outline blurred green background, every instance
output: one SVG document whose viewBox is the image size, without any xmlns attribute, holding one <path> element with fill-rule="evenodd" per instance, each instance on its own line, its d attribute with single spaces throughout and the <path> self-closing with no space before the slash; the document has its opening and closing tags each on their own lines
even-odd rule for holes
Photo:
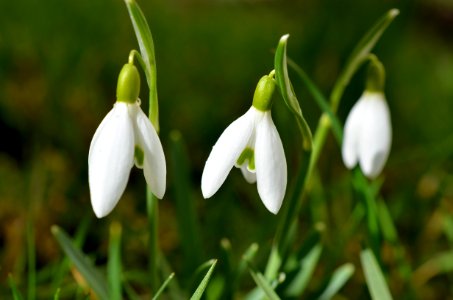
<svg viewBox="0 0 453 300">
<path fill-rule="evenodd" d="M 251 242 L 259 242 L 265 258 L 278 219 L 267 212 L 258 197 L 255 186 L 247 185 L 238 170 L 233 170 L 223 187 L 211 200 L 202 199 L 199 183 L 203 166 L 212 146 L 226 126 L 249 109 L 257 80 L 273 68 L 273 50 L 282 34 L 290 33 L 288 55 L 299 64 L 327 95 L 353 47 L 370 26 L 388 9 L 395 7 L 401 11 L 374 50 L 387 69 L 386 94 L 392 115 L 393 129 L 392 151 L 383 175 L 382 194 L 390 210 L 413 272 L 438 253 L 453 249 L 453 4 L 451 0 L 387 1 L 269 0 L 141 0 L 140 4 L 148 20 L 154 39 L 158 72 L 158 92 L 160 104 L 161 137 L 169 170 L 166 197 L 160 203 L 160 245 L 178 274 L 185 274 L 175 211 L 173 162 L 170 155 L 170 134 L 174 129 L 180 132 L 185 142 L 190 169 L 191 197 L 197 208 L 206 258 L 219 256 L 219 239 L 228 238 L 238 256 Z M 117 76 L 131 49 L 139 48 L 123 1 L 1 0 L 0 5 L 0 206 L 0 283 L 11 273 L 21 288 L 26 284 L 26 228 L 33 228 L 39 270 L 44 270 L 62 258 L 61 251 L 50 233 L 50 225 L 59 224 L 72 235 L 82 221 L 91 225 L 83 250 L 93 255 L 98 265 L 105 263 L 108 226 L 112 220 L 120 220 L 124 227 L 124 268 L 139 268 L 146 259 L 145 183 L 140 170 L 133 169 L 128 187 L 119 204 L 109 217 L 96 221 L 90 205 L 87 175 L 87 157 L 90 141 L 98 125 L 114 103 Z M 319 210 L 310 197 L 304 204 L 301 229 L 303 235 L 320 219 L 326 224 L 327 256 L 333 266 L 350 260 L 358 265 L 357 255 L 360 250 L 360 234 L 347 242 L 345 249 L 335 251 L 336 233 L 348 217 L 352 208 L 350 175 L 341 162 L 340 148 L 331 136 L 318 163 L 323 196 L 328 205 Z M 295 124 L 280 98 L 276 96 L 273 117 L 284 144 L 288 165 L 290 192 L 300 159 L 300 142 Z M 429 276 L 417 291 L 421 299 L 453 299 L 453 275 L 439 272 Z M 306 119 L 314 132 L 321 112 L 295 73 L 290 73 Z M 363 91 L 363 69 L 347 89 L 339 110 L 339 118 L 343 123 L 348 112 Z M 393 257 L 385 257 L 384 247 L 383 261 L 388 268 L 390 286 L 395 295 L 406 295 L 401 277 L 395 270 Z M 353 299 L 368 297 L 362 274 L 358 271 L 353 282 L 344 287 L 344 294 Z M 50 275 L 38 277 L 38 289 L 45 289 Z M 7 285 L 1 285 L 0 298 L 10 297 Z M 146 108 L 147 89 L 141 88 L 142 107 Z M 318 270 L 320 278 L 329 269 Z M 310 288 L 316 289 L 316 280 Z"/>
</svg>

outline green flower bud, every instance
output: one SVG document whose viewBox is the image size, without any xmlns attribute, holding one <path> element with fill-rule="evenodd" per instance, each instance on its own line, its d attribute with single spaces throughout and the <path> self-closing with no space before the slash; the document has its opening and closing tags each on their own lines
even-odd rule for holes
<svg viewBox="0 0 453 300">
<path fill-rule="evenodd" d="M 275 89 L 276 84 L 273 78 L 273 72 L 272 75 L 266 75 L 261 78 L 258 83 L 254 94 L 252 106 L 261 111 L 267 111 L 271 109 L 272 103 L 272 96 Z"/>
<path fill-rule="evenodd" d="M 129 63 L 124 65 L 120 73 L 118 78 L 117 91 L 117 101 L 129 103 L 135 103 L 139 97 L 140 87 L 140 77 L 137 68 L 133 64 Z"/>
<path fill-rule="evenodd" d="M 385 71 L 384 67 L 381 62 L 380 62 L 376 56 L 372 55 L 370 58 L 370 61 L 367 72 L 366 91 L 371 92 L 383 92 L 384 90 L 385 78 Z"/>
</svg>

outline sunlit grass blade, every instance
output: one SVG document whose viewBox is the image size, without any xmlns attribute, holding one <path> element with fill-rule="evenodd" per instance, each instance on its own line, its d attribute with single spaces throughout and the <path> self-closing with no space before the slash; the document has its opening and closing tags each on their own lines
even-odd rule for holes
<svg viewBox="0 0 453 300">
<path fill-rule="evenodd" d="M 163 292 L 167 286 L 173 278 L 175 274 L 173 273 L 170 274 L 170 275 L 164 282 L 155 294 L 153 298 L 151 299 L 156 300 L 157 300 Z"/>
<path fill-rule="evenodd" d="M 91 287 L 98 297 L 102 300 L 106 300 L 110 299 L 108 291 L 108 287 L 107 283 L 105 279 L 95 268 L 92 264 L 84 255 L 80 250 L 75 247 L 73 242 L 67 234 L 59 227 L 54 225 L 51 230 L 54 236 L 67 256 L 69 257 L 72 262 L 86 281 Z"/>
<path fill-rule="evenodd" d="M 344 90 L 349 83 L 351 79 L 370 53 L 384 32 L 390 24 L 399 13 L 399 9 L 391 9 L 380 18 L 374 25 L 362 38 L 358 43 L 350 55 L 342 72 L 338 78 L 332 91 L 330 100 L 333 113 L 336 113 L 340 100 Z"/>
<path fill-rule="evenodd" d="M 177 217 L 179 233 L 181 244 L 184 254 L 187 269 L 192 270 L 202 262 L 202 250 L 200 233 L 194 201 L 190 198 L 191 192 L 189 168 L 184 142 L 179 131 L 174 131 L 169 135 L 172 143 L 171 151 L 172 157 L 172 166 L 174 181 L 174 187 L 173 191 L 175 196 Z"/>
<path fill-rule="evenodd" d="M 208 271 L 193 294 L 190 299 L 193 300 L 200 300 L 208 284 L 212 274 L 214 270 L 218 260 L 214 259 L 208 262 L 211 264 L 211 265 Z"/>
<path fill-rule="evenodd" d="M 20 292 L 17 288 L 16 284 L 11 274 L 9 274 L 8 277 L 8 283 L 10 287 L 12 295 L 14 300 L 22 300 L 23 298 Z"/>
<path fill-rule="evenodd" d="M 340 146 L 342 142 L 343 131 L 342 126 L 340 122 L 336 116 L 332 111 L 326 97 L 323 94 L 313 81 L 309 77 L 301 67 L 288 57 L 287 62 L 289 66 L 293 69 L 300 78 L 305 85 L 312 96 L 322 111 L 328 115 L 331 122 L 334 135 L 337 141 Z"/>
<path fill-rule="evenodd" d="M 279 87 L 280 92 L 285 102 L 292 113 L 296 119 L 297 123 L 302 135 L 304 149 L 308 151 L 312 148 L 312 136 L 311 131 L 306 121 L 303 116 L 302 111 L 300 107 L 299 102 L 294 92 L 293 87 L 289 78 L 287 67 L 286 46 L 289 35 L 284 35 L 280 40 L 276 51 L 274 60 L 276 80 Z"/>
<path fill-rule="evenodd" d="M 300 262 L 299 270 L 296 275 L 292 281 L 288 286 L 285 291 L 285 295 L 289 296 L 298 297 L 303 293 L 309 282 L 312 277 L 314 271 L 321 255 L 322 249 L 322 245 L 318 242 L 308 253 Z"/>
<path fill-rule="evenodd" d="M 388 287 L 381 269 L 371 249 L 367 249 L 361 251 L 360 257 L 362 266 L 369 291 L 372 299 L 375 300 L 391 300 L 392 298 Z"/>
<path fill-rule="evenodd" d="M 355 266 L 350 263 L 346 263 L 335 270 L 327 286 L 323 292 L 318 299 L 321 300 L 328 300 L 332 298 L 345 284 L 351 277 L 355 270 Z"/>
<path fill-rule="evenodd" d="M 111 300 L 118 300 L 122 299 L 122 283 L 121 250 L 121 235 L 122 229 L 121 225 L 117 222 L 113 222 L 110 226 L 109 252 L 107 270 Z"/>
<path fill-rule="evenodd" d="M 279 300 L 280 298 L 276 293 L 270 284 L 267 280 L 260 272 L 256 272 L 251 268 L 249 268 L 249 271 L 252 277 L 257 285 L 265 294 L 269 299 L 270 300 Z"/>
<path fill-rule="evenodd" d="M 425 284 L 433 277 L 444 273 L 453 272 L 453 250 L 443 252 L 435 255 L 430 259 L 418 268 L 413 274 L 412 280 L 414 284 L 414 286 L 419 287 Z"/>
<path fill-rule="evenodd" d="M 60 292 L 60 288 L 58 288 L 55 293 L 53 299 L 55 300 L 59 300 Z"/>
<path fill-rule="evenodd" d="M 90 217 L 86 217 L 81 220 L 74 236 L 73 240 L 75 247 L 80 249 L 82 245 L 85 240 L 87 233 L 90 227 Z M 61 261 L 58 268 L 53 277 L 52 288 L 55 289 L 59 288 L 63 280 L 70 269 L 70 263 L 69 259 L 66 255 Z"/>
<path fill-rule="evenodd" d="M 141 55 L 145 64 L 145 74 L 150 92 L 149 99 L 149 117 L 157 132 L 159 132 L 158 105 L 156 75 L 156 67 L 154 45 L 150 28 L 144 15 L 138 4 L 137 4 L 135 0 L 125 0 L 137 39 L 139 46 Z"/>
</svg>

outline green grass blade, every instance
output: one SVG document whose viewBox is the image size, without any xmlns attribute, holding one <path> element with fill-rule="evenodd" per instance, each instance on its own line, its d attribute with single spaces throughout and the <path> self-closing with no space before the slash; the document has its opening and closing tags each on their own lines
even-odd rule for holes
<svg viewBox="0 0 453 300">
<path fill-rule="evenodd" d="M 322 111 L 328 115 L 331 123 L 334 135 L 338 142 L 341 146 L 342 141 L 343 131 L 343 127 L 340 122 L 336 116 L 332 111 L 326 97 L 323 94 L 320 90 L 315 84 L 308 76 L 302 68 L 289 58 L 287 58 L 287 62 L 289 66 L 293 69 L 300 78 L 305 85 L 312 96 Z"/>
<path fill-rule="evenodd" d="M 8 283 L 10 287 L 12 295 L 14 300 L 22 300 L 23 298 L 20 292 L 17 288 L 16 284 L 11 274 L 9 274 L 8 277 Z"/>
<path fill-rule="evenodd" d="M 216 261 L 215 259 L 210 261 L 211 266 L 210 267 L 208 271 L 190 299 L 193 300 L 200 300 L 207 286 L 211 276 L 217 263 L 217 259 Z"/>
<path fill-rule="evenodd" d="M 54 296 L 53 300 L 54 299 L 55 300 L 59 300 L 60 292 L 60 288 L 58 288 L 55 293 Z"/>
<path fill-rule="evenodd" d="M 80 250 L 75 247 L 72 241 L 68 235 L 59 227 L 54 225 L 51 229 L 54 236 L 57 240 L 61 247 L 65 253 L 76 267 L 86 281 L 101 300 L 107 300 L 111 298 L 109 298 L 108 287 L 107 283 L 105 279 L 95 268 L 92 264 L 84 255 Z"/>
<path fill-rule="evenodd" d="M 262 289 L 262 290 L 269 299 L 270 300 L 279 300 L 280 298 L 276 293 L 270 284 L 267 280 L 261 273 L 257 272 L 256 272 L 250 268 L 249 269 L 251 275 L 258 287 Z"/>
<path fill-rule="evenodd" d="M 172 167 L 174 179 L 174 192 L 176 203 L 176 209 L 180 239 L 184 255 L 188 270 L 192 270 L 202 262 L 202 250 L 200 233 L 197 215 L 193 200 L 190 196 L 191 193 L 189 167 L 184 142 L 179 131 L 173 131 L 170 135 L 171 142 Z"/>
<path fill-rule="evenodd" d="M 114 300 L 118 300 L 122 299 L 122 283 L 121 250 L 121 235 L 122 229 L 121 225 L 117 222 L 113 222 L 110 226 L 109 256 L 108 257 L 107 271 L 109 284 L 110 294 L 110 299 Z"/>
<path fill-rule="evenodd" d="M 371 298 L 374 300 L 391 300 L 392 298 L 388 287 L 383 274 L 373 253 L 370 249 L 366 249 L 361 251 L 360 257 L 362 266 L 365 276 L 366 281 L 370 292 Z"/>
<path fill-rule="evenodd" d="M 161 287 L 160 287 L 152 299 L 155 300 L 157 300 L 163 292 L 167 286 L 173 278 L 175 274 L 173 273 L 171 273 L 169 277 L 165 280 Z"/>
<path fill-rule="evenodd" d="M 336 113 L 341 97 L 345 88 L 349 83 L 355 73 L 366 59 L 384 32 L 390 24 L 399 13 L 399 9 L 391 9 L 380 18 L 374 25 L 362 38 L 358 43 L 352 52 L 343 70 L 335 84 L 331 96 L 331 108 L 334 113 Z"/>
<path fill-rule="evenodd" d="M 325 290 L 318 299 L 321 300 L 328 300 L 332 298 L 345 284 L 349 280 L 353 274 L 355 270 L 354 266 L 350 263 L 346 263 L 335 270 Z"/>
<path fill-rule="evenodd" d="M 280 40 L 276 50 L 274 61 L 275 67 L 276 80 L 279 87 L 280 92 L 283 98 L 289 109 L 292 113 L 296 119 L 297 123 L 302 135 L 303 141 L 303 147 L 306 151 L 311 150 L 312 146 L 312 136 L 311 131 L 306 121 L 303 116 L 302 111 L 300 107 L 299 102 L 294 92 L 293 87 L 289 78 L 287 67 L 287 61 L 286 50 L 287 40 L 290 35 L 284 35 Z"/>
<path fill-rule="evenodd" d="M 125 0 L 125 1 L 137 39 L 139 46 L 141 55 L 146 67 L 144 71 L 146 76 L 148 86 L 150 91 L 149 100 L 149 117 L 157 132 L 159 132 L 158 105 L 157 91 L 156 74 L 156 67 L 154 45 L 150 29 L 144 14 L 135 0 Z"/>
<path fill-rule="evenodd" d="M 300 266 L 299 271 L 287 288 L 284 295 L 297 297 L 301 295 L 307 286 L 311 278 L 321 255 L 322 249 L 322 245 L 318 242 L 308 253 L 300 262 Z"/>
<path fill-rule="evenodd" d="M 453 272 L 453 250 L 443 252 L 436 255 L 430 259 L 418 268 L 413 274 L 413 281 L 415 286 L 419 287 L 425 284 L 433 277 L 440 274 L 444 273 Z"/>
<path fill-rule="evenodd" d="M 28 276 L 28 282 L 27 299 L 32 300 L 36 299 L 36 252 L 34 224 L 34 217 L 30 217 L 27 223 L 26 238 L 27 236 L 27 254 Z"/>
</svg>

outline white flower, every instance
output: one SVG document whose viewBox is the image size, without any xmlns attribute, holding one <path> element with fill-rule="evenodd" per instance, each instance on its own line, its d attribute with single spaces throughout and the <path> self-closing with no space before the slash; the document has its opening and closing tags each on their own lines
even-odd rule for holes
<svg viewBox="0 0 453 300">
<path fill-rule="evenodd" d="M 353 107 L 346 121 L 342 149 L 342 155 L 345 165 L 351 170 L 358 162 L 362 170 L 365 175 L 370 178 L 374 178 L 378 176 L 382 170 L 387 160 L 390 151 L 392 135 L 391 123 L 389 110 L 383 92 L 365 92 Z"/>
<path fill-rule="evenodd" d="M 166 168 L 165 159 L 161 143 L 153 126 L 141 109 L 139 101 L 132 103 L 118 101 L 100 124 L 91 142 L 88 161 L 89 169 L 89 181 L 92 207 L 97 217 L 102 218 L 111 212 L 118 202 L 126 187 L 131 169 L 134 164 L 134 157 L 136 157 L 135 163 L 139 168 L 143 168 L 146 181 L 157 198 L 161 199 L 165 193 L 166 181 Z"/>
<path fill-rule="evenodd" d="M 287 168 L 285 156 L 281 141 L 272 119 L 270 110 L 262 111 L 252 106 L 246 113 L 227 127 L 214 146 L 206 162 L 202 177 L 201 187 L 204 198 L 208 198 L 215 194 L 225 180 L 233 166 L 240 167 L 245 179 L 250 183 L 257 182 L 257 188 L 261 199 L 268 210 L 274 214 L 278 212 L 281 206 L 285 193 L 287 181 Z"/>
</svg>

